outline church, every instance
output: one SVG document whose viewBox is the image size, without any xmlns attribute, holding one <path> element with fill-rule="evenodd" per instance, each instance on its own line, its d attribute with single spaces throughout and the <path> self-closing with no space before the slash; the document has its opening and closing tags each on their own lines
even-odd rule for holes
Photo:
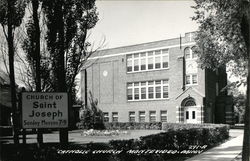
<svg viewBox="0 0 250 161">
<path fill-rule="evenodd" d="M 81 72 L 81 99 L 89 97 L 89 92 L 85 92 L 85 88 L 92 93 L 94 99 L 98 99 L 98 106 L 103 112 L 105 122 L 160 122 L 183 123 L 222 123 L 233 124 L 233 110 L 232 99 L 223 88 L 227 85 L 227 78 L 226 69 L 219 69 L 215 71 L 208 69 L 201 69 L 198 61 L 198 55 L 193 51 L 196 47 L 194 40 L 195 32 L 189 32 L 183 36 L 170 39 L 108 49 L 100 50 L 91 55 L 90 59 L 91 65 L 87 68 L 86 72 Z"/>
</svg>

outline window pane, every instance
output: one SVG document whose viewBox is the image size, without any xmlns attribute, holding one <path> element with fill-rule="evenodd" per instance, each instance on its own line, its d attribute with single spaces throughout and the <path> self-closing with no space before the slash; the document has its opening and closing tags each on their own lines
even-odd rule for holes
<svg viewBox="0 0 250 161">
<path fill-rule="evenodd" d="M 189 111 L 186 111 L 186 119 L 189 119 Z"/>
<path fill-rule="evenodd" d="M 156 90 L 156 98 L 161 98 L 161 87 L 160 86 L 155 88 Z"/>
<path fill-rule="evenodd" d="M 132 70 L 132 60 L 127 60 L 127 72 L 131 72 Z"/>
<path fill-rule="evenodd" d="M 132 59 L 132 54 L 128 54 L 130 55 L 127 55 L 127 59 Z"/>
<path fill-rule="evenodd" d="M 141 60 L 141 70 L 146 70 L 146 59 L 144 58 L 142 59 Z"/>
<path fill-rule="evenodd" d="M 141 86 L 146 86 L 146 82 L 141 82 Z"/>
<path fill-rule="evenodd" d="M 139 82 L 135 82 L 134 85 L 135 86 L 139 86 Z"/>
<path fill-rule="evenodd" d="M 168 98 L 169 97 L 168 86 L 163 86 L 163 98 Z"/>
<path fill-rule="evenodd" d="M 167 111 L 161 111 L 161 116 L 160 114 L 161 118 L 161 122 L 167 122 Z"/>
<path fill-rule="evenodd" d="M 186 59 L 190 59 L 191 58 L 190 55 L 190 48 L 188 46 L 187 49 L 186 47 L 184 51 L 185 57 Z"/>
<path fill-rule="evenodd" d="M 140 54 L 140 57 L 146 57 L 146 53 L 144 52 Z"/>
<path fill-rule="evenodd" d="M 163 56 L 163 68 L 168 68 L 168 56 Z"/>
<path fill-rule="evenodd" d="M 163 84 L 168 84 L 168 80 L 163 80 Z"/>
<path fill-rule="evenodd" d="M 157 85 L 161 84 L 161 80 L 156 80 L 158 81 L 155 81 L 156 86 Z"/>
<path fill-rule="evenodd" d="M 149 99 L 153 99 L 154 97 L 154 87 L 148 87 L 148 97 Z"/>
<path fill-rule="evenodd" d="M 133 98 L 132 93 L 132 89 L 127 89 L 127 100 L 132 100 Z"/>
<path fill-rule="evenodd" d="M 186 78 L 186 83 L 187 85 L 190 84 L 190 75 L 187 75 Z"/>
<path fill-rule="evenodd" d="M 150 81 L 149 80 L 148 85 L 154 85 L 154 81 Z"/>
<path fill-rule="evenodd" d="M 150 111 L 149 118 L 150 123 L 151 122 L 155 122 L 156 120 L 156 111 Z"/>
<path fill-rule="evenodd" d="M 139 99 L 139 88 L 134 88 L 134 99 L 137 100 Z"/>
<path fill-rule="evenodd" d="M 161 57 L 155 57 L 155 68 L 157 69 L 161 68 Z"/>
<path fill-rule="evenodd" d="M 118 112 L 113 112 L 112 115 L 112 122 L 118 122 Z"/>
<path fill-rule="evenodd" d="M 192 75 L 192 82 L 193 84 L 197 84 L 198 83 L 197 80 L 197 75 Z"/>
<path fill-rule="evenodd" d="M 139 122 L 145 122 L 145 111 L 139 111 Z"/>
<path fill-rule="evenodd" d="M 156 50 L 155 53 L 155 55 L 160 55 L 161 54 L 161 50 Z"/>
<path fill-rule="evenodd" d="M 195 111 L 192 111 L 192 119 L 195 119 Z"/>
<path fill-rule="evenodd" d="M 134 62 L 134 71 L 138 71 L 139 69 L 139 59 L 135 59 Z"/>
<path fill-rule="evenodd" d="M 168 49 L 163 49 L 162 52 L 162 54 L 167 54 L 168 53 Z"/>
<path fill-rule="evenodd" d="M 132 87 L 133 83 L 128 83 L 127 87 L 128 85 L 128 87 Z"/>
<path fill-rule="evenodd" d="M 146 87 L 142 87 L 144 88 L 141 88 L 141 99 L 146 99 Z"/>
<path fill-rule="evenodd" d="M 129 122 L 135 122 L 135 112 L 131 111 L 129 113 Z"/>
<path fill-rule="evenodd" d="M 148 59 L 148 69 L 153 69 L 153 58 L 151 57 L 149 58 Z"/>
<path fill-rule="evenodd" d="M 197 48 L 195 46 L 191 48 L 192 52 L 192 58 L 197 58 L 198 57 L 197 50 L 196 52 Z"/>
<path fill-rule="evenodd" d="M 138 58 L 139 57 L 139 53 L 135 53 L 137 54 L 134 54 L 134 58 Z"/>
<path fill-rule="evenodd" d="M 148 56 L 153 56 L 153 51 L 146 52 L 148 53 Z"/>
</svg>

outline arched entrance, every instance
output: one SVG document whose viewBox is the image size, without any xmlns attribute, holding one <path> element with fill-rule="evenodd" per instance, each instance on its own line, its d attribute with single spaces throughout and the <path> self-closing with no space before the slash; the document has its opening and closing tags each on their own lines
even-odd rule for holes
<svg viewBox="0 0 250 161">
<path fill-rule="evenodd" d="M 186 98 L 182 101 L 181 106 L 184 108 L 182 108 L 184 111 L 184 123 L 198 123 L 197 118 L 197 108 L 196 104 L 195 99 L 191 97 L 188 97 Z"/>
</svg>

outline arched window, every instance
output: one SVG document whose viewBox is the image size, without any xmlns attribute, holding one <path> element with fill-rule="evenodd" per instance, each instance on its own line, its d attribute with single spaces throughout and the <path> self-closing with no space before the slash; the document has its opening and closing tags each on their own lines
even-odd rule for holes
<svg viewBox="0 0 250 161">
<path fill-rule="evenodd" d="M 184 49 L 185 58 L 188 59 L 192 58 L 191 57 L 191 51 L 190 47 L 188 47 Z"/>
<path fill-rule="evenodd" d="M 186 106 L 184 107 L 191 106 L 196 106 L 195 99 L 191 97 L 188 97 L 186 98 L 182 101 L 181 106 Z"/>
</svg>

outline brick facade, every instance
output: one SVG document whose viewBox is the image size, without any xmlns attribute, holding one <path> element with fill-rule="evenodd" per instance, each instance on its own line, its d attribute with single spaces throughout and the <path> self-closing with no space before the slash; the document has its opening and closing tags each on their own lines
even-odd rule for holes
<svg viewBox="0 0 250 161">
<path fill-rule="evenodd" d="M 214 121 L 214 112 L 216 96 L 216 83 L 220 79 L 219 88 L 226 84 L 226 74 L 224 70 L 219 72 L 223 75 L 216 75 L 216 72 L 208 70 L 204 70 L 198 67 L 196 73 L 197 76 L 191 76 L 189 80 L 193 81 L 197 79 L 199 83 L 186 85 L 187 73 L 188 69 L 187 68 L 188 60 L 185 58 L 184 53 L 187 47 L 192 48 L 195 44 L 192 37 L 194 33 L 186 33 L 184 37 L 166 40 L 141 44 L 104 50 L 99 51 L 92 55 L 90 59 L 91 66 L 87 70 L 87 90 L 92 92 L 94 98 L 98 100 L 98 107 L 104 112 L 108 113 L 109 121 L 112 121 L 112 113 L 118 113 L 118 122 L 129 122 L 129 112 L 135 112 L 135 121 L 138 122 L 140 112 L 145 112 L 145 122 L 150 122 L 150 111 L 156 115 L 152 116 L 157 121 L 161 121 L 164 117 L 166 110 L 167 112 L 167 122 L 177 122 L 188 123 L 187 117 L 195 118 L 195 123 L 212 122 Z M 147 59 L 149 56 L 149 51 L 155 51 L 155 56 L 157 50 L 162 50 L 167 48 L 168 52 L 168 68 L 142 71 L 130 72 L 127 71 L 128 55 L 136 53 L 147 53 Z M 128 83 L 138 82 L 142 85 L 142 82 L 152 82 L 158 80 L 162 81 L 164 80 L 168 80 L 168 98 L 138 100 L 130 101 L 127 97 L 128 93 L 127 89 Z M 195 104 L 194 108 L 182 106 L 183 100 L 192 98 Z M 81 95 L 83 101 L 85 96 L 84 88 L 84 71 L 81 74 Z M 195 112 L 190 111 L 191 113 L 187 112 L 187 108 L 193 109 Z M 153 59 L 156 64 L 156 56 Z M 156 87 L 153 88 L 154 92 L 156 92 Z M 161 87 L 161 94 L 163 91 L 163 87 Z M 134 65 L 137 63 L 133 60 Z M 148 86 L 146 91 L 149 92 Z M 148 59 L 146 63 L 150 63 Z M 142 60 L 139 61 L 142 65 Z"/>
</svg>

